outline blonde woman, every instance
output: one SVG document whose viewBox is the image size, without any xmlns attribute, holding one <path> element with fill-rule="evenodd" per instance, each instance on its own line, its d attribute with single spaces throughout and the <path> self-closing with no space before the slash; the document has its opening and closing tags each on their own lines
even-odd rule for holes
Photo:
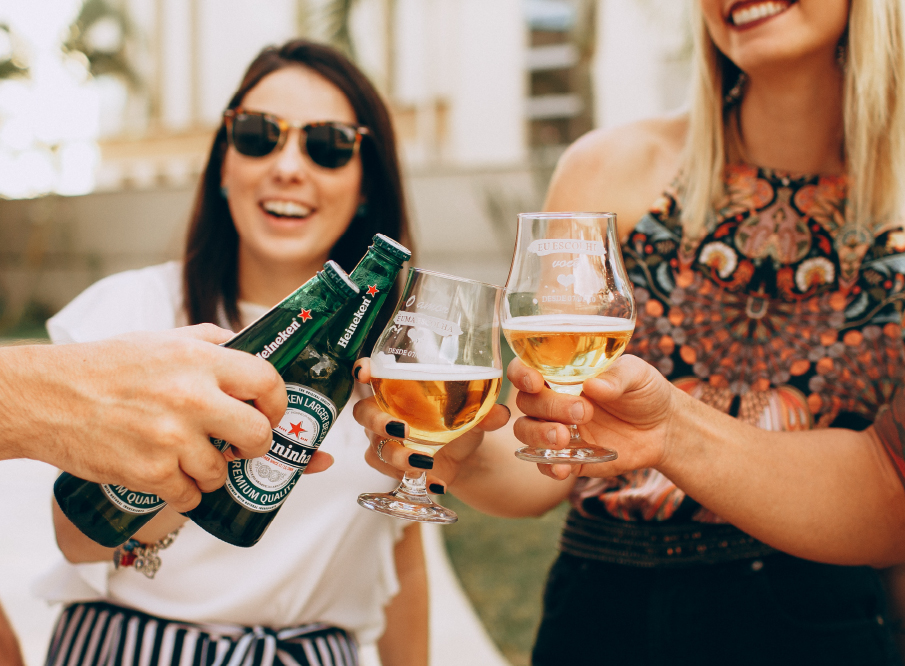
<svg viewBox="0 0 905 666">
<path fill-rule="evenodd" d="M 902 318 L 905 289 L 905 235 L 901 231 L 905 154 L 905 53 L 902 0 L 698 0 L 695 12 L 696 43 L 693 99 L 689 113 L 586 135 L 568 150 L 555 173 L 546 204 L 547 210 L 612 210 L 617 212 L 640 315 L 629 352 L 641 357 L 691 396 L 744 422 L 769 430 L 798 431 L 832 426 L 865 429 L 905 377 Z M 429 483 L 442 483 L 474 506 L 502 516 L 541 514 L 568 498 L 572 505 L 546 591 L 533 664 L 899 664 L 879 575 L 871 568 L 820 564 L 785 554 L 739 530 L 652 468 L 589 466 L 577 477 L 558 467 L 545 475 L 511 457 L 512 438 L 498 434 L 463 438 L 438 453 Z M 565 425 L 523 419 L 514 426 L 520 439 L 567 444 Z M 357 406 L 358 421 L 385 438 L 385 420 L 370 402 Z M 380 452 L 396 468 L 405 469 L 403 453 L 392 443 Z M 590 404 L 576 399 L 570 422 L 588 423 Z M 517 401 L 535 418 L 549 419 L 526 392 Z M 796 512 L 766 491 L 762 499 L 767 511 Z M 486 430 L 503 425 L 501 409 L 485 421 Z M 368 459 L 388 472 L 376 457 L 374 435 Z"/>
</svg>

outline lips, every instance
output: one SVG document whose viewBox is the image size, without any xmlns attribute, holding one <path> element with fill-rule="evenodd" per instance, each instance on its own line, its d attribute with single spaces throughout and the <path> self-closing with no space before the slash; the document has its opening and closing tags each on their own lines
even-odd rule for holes
<svg viewBox="0 0 905 666">
<path fill-rule="evenodd" d="M 739 28 L 750 27 L 782 13 L 794 4 L 794 0 L 747 0 L 733 4 L 730 8 L 727 19 L 729 24 Z"/>
<path fill-rule="evenodd" d="M 261 202 L 261 208 L 267 213 L 273 216 L 284 219 L 303 219 L 308 217 L 313 211 L 313 209 L 299 202 L 290 200 L 284 200 L 271 199 Z"/>
</svg>

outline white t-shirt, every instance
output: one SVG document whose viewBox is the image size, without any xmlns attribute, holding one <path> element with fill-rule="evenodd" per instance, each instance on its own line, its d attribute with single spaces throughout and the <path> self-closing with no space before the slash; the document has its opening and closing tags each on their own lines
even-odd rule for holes
<svg viewBox="0 0 905 666">
<path fill-rule="evenodd" d="M 70 602 L 104 598 L 157 616 L 201 623 L 225 623 L 280 628 L 321 621 L 353 631 L 361 644 L 372 643 L 384 632 L 383 606 L 399 591 L 392 551 L 406 523 L 359 508 L 355 499 L 362 492 L 391 490 L 397 484 L 369 467 L 363 460 L 368 438 L 352 417 L 352 403 L 364 394 L 356 393 L 339 416 L 321 447 L 336 459 L 328 472 L 303 476 L 258 544 L 248 549 L 232 546 L 214 538 L 189 520 L 171 547 L 161 553 L 162 567 L 153 580 L 128 567 L 116 571 L 109 562 L 75 566 L 64 562 L 38 586 L 47 600 Z M 181 263 L 169 263 L 107 277 L 86 290 L 46 324 L 54 343 L 92 341 L 131 331 L 169 329 L 186 323 L 181 292 Z M 241 304 L 240 315 L 251 320 L 267 311 L 263 307 Z"/>
</svg>

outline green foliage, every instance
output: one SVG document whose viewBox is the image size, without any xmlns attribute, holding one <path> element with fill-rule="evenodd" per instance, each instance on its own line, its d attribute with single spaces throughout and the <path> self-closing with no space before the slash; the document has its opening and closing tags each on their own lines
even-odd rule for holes
<svg viewBox="0 0 905 666">
<path fill-rule="evenodd" d="M 324 21 L 326 30 L 325 35 L 327 41 L 354 60 L 355 54 L 350 29 L 350 17 L 355 0 L 331 0 L 324 8 Z"/>
<path fill-rule="evenodd" d="M 113 5 L 109 0 L 85 0 L 76 21 L 70 26 L 69 34 L 62 47 L 65 53 L 81 53 L 87 58 L 89 70 L 92 76 L 109 75 L 119 76 L 133 86 L 138 86 L 140 82 L 138 75 L 130 64 L 127 55 L 127 40 L 134 32 L 126 13 L 121 7 Z M 92 38 L 92 31 L 103 27 L 114 28 L 119 31 L 118 43 L 112 45 L 98 45 Z"/>
<path fill-rule="evenodd" d="M 28 69 L 24 62 L 18 59 L 14 52 L 8 57 L 0 61 L 0 80 L 18 77 L 28 76 Z M 3 37 L 11 42 L 13 41 L 13 36 L 8 25 L 4 24 L 0 24 L 0 32 L 5 33 Z"/>
<path fill-rule="evenodd" d="M 325 42 L 336 48 L 355 61 L 356 54 L 350 28 L 350 19 L 356 0 L 297 0 L 299 20 L 299 33 L 313 39 Z"/>
</svg>

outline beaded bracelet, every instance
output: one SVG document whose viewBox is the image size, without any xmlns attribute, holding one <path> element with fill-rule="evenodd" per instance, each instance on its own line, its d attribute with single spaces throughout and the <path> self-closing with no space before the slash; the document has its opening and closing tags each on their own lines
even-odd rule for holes
<svg viewBox="0 0 905 666">
<path fill-rule="evenodd" d="M 134 539 L 130 539 L 125 543 L 115 548 L 113 554 L 113 563 L 115 568 L 134 566 L 135 570 L 140 572 L 147 577 L 153 579 L 161 565 L 161 560 L 157 552 L 170 546 L 174 541 L 179 532 L 178 528 L 153 544 L 144 544 Z"/>
</svg>

